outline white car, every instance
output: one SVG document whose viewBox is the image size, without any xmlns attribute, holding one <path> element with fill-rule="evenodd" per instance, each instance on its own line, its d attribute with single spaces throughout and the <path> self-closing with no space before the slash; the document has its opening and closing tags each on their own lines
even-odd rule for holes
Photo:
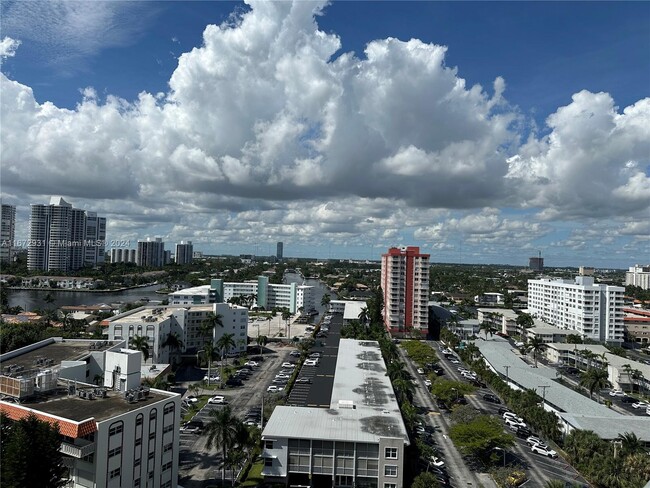
<svg viewBox="0 0 650 488">
<path fill-rule="evenodd" d="M 609 396 L 614 397 L 624 397 L 627 395 L 622 390 L 614 389 L 609 392 Z"/>
<path fill-rule="evenodd" d="M 504 412 L 502 416 L 504 420 L 508 420 L 508 419 L 520 422 L 524 422 L 523 418 L 520 417 L 515 414 L 516 413 L 510 412 Z"/>
<path fill-rule="evenodd" d="M 634 403 L 633 402 L 632 407 L 636 409 L 642 408 L 640 409 L 648 409 L 646 408 L 650 407 L 650 403 L 639 401 L 639 402 Z"/>
<path fill-rule="evenodd" d="M 267 388 L 267 392 L 271 392 L 274 393 L 280 392 L 284 390 L 284 387 L 281 386 L 271 385 Z"/>
<path fill-rule="evenodd" d="M 186 396 L 185 401 L 189 404 L 195 404 L 199 401 L 197 397 L 191 395 L 187 397 Z"/>
<path fill-rule="evenodd" d="M 427 379 L 424 380 L 425 386 L 430 387 L 432 386 L 432 384 L 431 380 Z"/>
<path fill-rule="evenodd" d="M 249 361 L 244 364 L 245 366 L 258 367 L 259 365 L 260 364 L 255 361 Z"/>
<path fill-rule="evenodd" d="M 304 366 L 317 366 L 318 364 L 318 360 L 316 359 L 308 359 L 304 361 Z"/>
<path fill-rule="evenodd" d="M 208 381 L 213 382 L 219 382 L 220 380 L 220 376 L 216 375 L 210 375 L 212 376 L 205 375 L 203 379 L 203 381 L 208 382 Z"/>
<path fill-rule="evenodd" d="M 210 398 L 208 401 L 209 404 L 225 404 L 227 403 L 225 397 L 221 395 L 217 395 Z"/>
<path fill-rule="evenodd" d="M 527 426 L 524 422 L 509 418 L 506 418 L 505 421 L 506 425 L 512 429 L 515 430 L 519 428 L 526 428 Z"/>
<path fill-rule="evenodd" d="M 531 436 L 527 438 L 526 441 L 529 445 L 530 446 L 537 444 L 545 445 L 544 444 L 544 442 L 539 437 L 533 436 Z"/>
<path fill-rule="evenodd" d="M 281 367 L 286 368 L 295 368 L 295 364 L 288 362 L 284 362 Z"/>
<path fill-rule="evenodd" d="M 429 463 L 434 466 L 438 467 L 442 467 L 446 465 L 445 464 L 444 461 L 437 457 L 432 455 L 430 458 Z"/>
<path fill-rule="evenodd" d="M 315 359 L 313 358 L 319 358 L 321 357 L 321 353 L 317 352 L 313 353 L 312 352 L 309 356 L 309 358 Z"/>
<path fill-rule="evenodd" d="M 453 364 L 460 364 L 460 361 L 456 360 L 458 359 L 452 358 L 448 360 Z"/>
<path fill-rule="evenodd" d="M 536 444 L 531 447 L 531 451 L 538 454 L 553 458 L 557 458 L 557 452 L 551 449 L 546 446 L 538 445 L 540 444 Z"/>
<path fill-rule="evenodd" d="M 187 425 L 187 424 L 180 427 L 180 432 L 183 433 L 199 434 L 201 429 L 198 426 L 194 425 Z"/>
<path fill-rule="evenodd" d="M 290 375 L 286 374 L 281 374 L 281 373 L 274 376 L 278 379 L 289 379 L 290 377 Z"/>
<path fill-rule="evenodd" d="M 420 368 L 417 368 L 418 375 L 419 374 L 424 375 L 425 373 L 424 369 Z"/>
</svg>

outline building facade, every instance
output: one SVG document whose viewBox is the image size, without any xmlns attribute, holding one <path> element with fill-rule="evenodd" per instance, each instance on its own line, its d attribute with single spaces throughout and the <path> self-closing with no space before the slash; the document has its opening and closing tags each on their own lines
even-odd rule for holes
<svg viewBox="0 0 650 488">
<path fill-rule="evenodd" d="M 63 341 L 59 338 L 46 340 L 0 356 L 3 373 L 0 377 L 0 390 L 5 398 L 12 397 L 14 402 L 0 400 L 0 411 L 13 420 L 19 420 L 33 414 L 41 420 L 58 426 L 61 437 L 60 451 L 63 456 L 63 464 L 68 470 L 66 487 L 79 488 L 110 488 L 127 487 L 176 488 L 179 471 L 179 429 L 182 416 L 179 394 L 141 386 L 141 352 L 120 348 L 124 343 L 113 343 L 72 340 Z M 67 351 L 67 359 L 54 364 L 47 356 L 65 357 Z M 10 372 L 12 368 L 22 368 L 18 374 Z M 92 384 L 92 377 L 103 379 Z"/>
<path fill-rule="evenodd" d="M 175 254 L 174 258 L 176 264 L 183 265 L 192 263 L 193 255 L 193 246 L 191 241 L 186 242 L 182 241 L 176 245 L 175 250 Z"/>
<path fill-rule="evenodd" d="M 111 263 L 136 263 L 137 249 L 113 248 L 110 251 L 110 257 Z"/>
<path fill-rule="evenodd" d="M 56 270 L 67 271 L 79 269 L 86 265 L 100 265 L 104 258 L 106 222 L 105 218 L 97 217 L 96 213 L 73 208 L 71 204 L 60 197 L 52 197 L 49 205 L 35 204 L 31 205 L 30 232 L 28 246 L 28 270 L 44 270 L 51 271 Z M 90 235 L 86 232 L 90 227 Z"/>
<path fill-rule="evenodd" d="M 639 287 L 645 290 L 650 289 L 650 265 L 642 266 L 637 265 L 630 267 L 626 274 L 625 286 L 631 285 Z"/>
<path fill-rule="evenodd" d="M 15 223 L 16 207 L 12 205 L 2 204 L 0 212 L 0 263 L 8 263 L 13 262 L 15 242 Z"/>
<path fill-rule="evenodd" d="M 530 257 L 529 260 L 529 267 L 532 271 L 539 272 L 539 273 L 543 272 L 544 266 L 544 259 L 541 257 Z"/>
<path fill-rule="evenodd" d="M 392 333 L 401 334 L 411 331 L 426 335 L 428 330 L 429 271 L 429 254 L 421 254 L 418 247 L 408 246 L 410 247 L 390 248 L 387 253 L 382 255 L 381 276 L 381 284 L 384 295 L 384 319 L 385 327 Z"/>
<path fill-rule="evenodd" d="M 282 260 L 283 258 L 283 242 L 277 242 L 276 254 L 276 258 L 279 260 Z"/>
<path fill-rule="evenodd" d="M 595 284 L 593 277 L 577 276 L 574 281 L 544 279 L 528 280 L 528 309 L 531 315 L 559 328 L 574 331 L 582 337 L 604 342 L 617 343 L 623 342 L 624 328 L 623 298 L 625 289 L 623 287 Z"/>
<path fill-rule="evenodd" d="M 136 263 L 138 266 L 149 267 L 162 267 L 165 263 L 165 254 L 164 243 L 160 237 L 157 237 L 152 240 L 148 238 L 147 240 L 138 241 L 136 255 Z"/>
</svg>

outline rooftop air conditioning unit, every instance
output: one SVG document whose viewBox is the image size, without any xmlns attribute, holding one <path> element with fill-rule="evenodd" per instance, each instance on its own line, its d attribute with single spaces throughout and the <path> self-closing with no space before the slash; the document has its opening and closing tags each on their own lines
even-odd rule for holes
<svg viewBox="0 0 650 488">
<path fill-rule="evenodd" d="M 353 401 L 351 400 L 340 400 L 339 399 L 338 404 L 339 409 L 354 409 L 356 408 Z"/>
</svg>

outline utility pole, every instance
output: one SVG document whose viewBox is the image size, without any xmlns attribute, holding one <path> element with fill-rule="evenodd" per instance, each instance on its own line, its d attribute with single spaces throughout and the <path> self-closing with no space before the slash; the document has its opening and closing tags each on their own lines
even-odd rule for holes
<svg viewBox="0 0 650 488">
<path fill-rule="evenodd" d="M 541 385 L 537 387 L 543 389 L 543 404 L 545 404 L 545 401 L 546 389 L 551 387 L 548 385 Z"/>
<path fill-rule="evenodd" d="M 510 366 L 506 365 L 502 366 L 505 368 L 506 372 L 506 382 L 508 385 L 509 381 L 509 372 Z"/>
</svg>

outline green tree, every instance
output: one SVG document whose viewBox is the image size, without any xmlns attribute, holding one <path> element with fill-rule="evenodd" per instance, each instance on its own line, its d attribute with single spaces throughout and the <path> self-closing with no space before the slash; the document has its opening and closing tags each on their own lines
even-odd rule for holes
<svg viewBox="0 0 650 488">
<path fill-rule="evenodd" d="M 323 295 L 321 299 L 321 306 L 326 307 L 328 306 L 331 300 L 331 296 L 327 293 Z"/>
<path fill-rule="evenodd" d="M 451 438 L 455 444 L 464 454 L 473 455 L 485 460 L 489 459 L 490 455 L 495 448 L 503 449 L 507 449 L 515 444 L 514 436 L 505 433 L 501 424 L 496 418 L 486 415 L 481 415 L 471 422 L 454 424 L 450 429 L 449 433 Z"/>
<path fill-rule="evenodd" d="M 624 455 L 639 453 L 644 451 L 643 442 L 637 437 L 635 433 L 631 432 L 626 432 L 622 434 L 619 434 L 616 440 L 621 442 L 621 454 Z"/>
<path fill-rule="evenodd" d="M 427 472 L 423 472 L 418 475 L 414 478 L 410 488 L 437 488 L 440 486 L 438 481 L 434 475 Z"/>
<path fill-rule="evenodd" d="M 542 352 L 546 349 L 546 345 L 541 337 L 534 336 L 528 341 L 525 347 L 527 352 L 532 352 L 533 354 L 534 364 L 537 368 L 537 360 L 538 354 Z"/>
<path fill-rule="evenodd" d="M 0 420 L 2 427 L 2 435 L 0 439 L 2 463 L 0 465 L 1 474 L 0 479 L 3 488 L 23 488 L 27 487 L 50 488 L 57 488 L 65 485 L 63 478 L 66 470 L 63 464 L 63 457 L 59 450 L 61 440 L 57 423 L 53 425 L 40 420 L 35 415 L 31 415 L 18 421 L 12 421 L 3 416 Z"/>
<path fill-rule="evenodd" d="M 166 347 L 170 349 L 170 354 L 178 351 L 183 348 L 183 343 L 177 334 L 170 332 L 162 343 L 162 347 Z"/>
<path fill-rule="evenodd" d="M 222 317 L 219 313 L 209 312 L 206 317 L 202 322 L 199 329 L 200 334 L 203 338 L 205 343 L 209 340 L 213 334 L 213 332 L 217 326 L 224 328 Z"/>
<path fill-rule="evenodd" d="M 210 411 L 209 421 L 205 429 L 205 434 L 207 435 L 206 446 L 209 450 L 214 446 L 220 446 L 222 451 L 222 458 L 224 462 L 222 465 L 222 486 L 224 485 L 225 475 L 225 468 L 228 451 L 233 445 L 236 439 L 238 431 L 238 424 L 241 422 L 233 413 L 229 405 L 228 406 Z"/>
<path fill-rule="evenodd" d="M 457 398 L 475 391 L 475 387 L 467 383 L 448 380 L 440 379 L 432 384 L 431 390 L 432 394 L 447 404 L 454 403 Z"/>
<path fill-rule="evenodd" d="M 530 314 L 526 313 L 522 313 L 520 314 L 519 314 L 516 320 L 516 324 L 522 328 L 522 329 L 526 329 L 532 327 L 534 324 L 534 320 L 532 316 Z"/>
<path fill-rule="evenodd" d="M 235 342 L 233 333 L 225 333 L 217 340 L 216 345 L 217 349 L 221 351 L 222 357 L 226 357 L 229 351 L 236 346 L 236 342 Z"/>
<path fill-rule="evenodd" d="M 565 488 L 565 482 L 561 480 L 555 479 L 554 479 L 547 481 L 543 488 Z"/>
<path fill-rule="evenodd" d="M 361 323 L 365 325 L 368 321 L 369 317 L 368 308 L 366 307 L 362 307 L 358 315 L 358 318 Z"/>
<path fill-rule="evenodd" d="M 594 390 L 599 390 L 606 387 L 608 384 L 608 375 L 607 370 L 598 368 L 591 368 L 586 371 L 582 373 L 579 384 L 589 390 L 590 399 L 592 399 L 593 394 Z"/>
<path fill-rule="evenodd" d="M 256 342 L 259 347 L 260 353 L 260 355 L 263 355 L 263 348 L 268 342 L 268 337 L 264 335 L 259 336 L 259 334 L 257 338 L 256 337 Z"/>
<path fill-rule="evenodd" d="M 143 362 L 147 363 L 146 362 L 150 356 L 150 352 L 148 340 L 146 336 L 141 336 L 135 335 L 137 336 L 132 337 L 130 341 L 131 348 L 135 350 L 139 350 L 142 354 L 143 358 Z"/>
<path fill-rule="evenodd" d="M 485 340 L 487 340 L 487 336 L 489 332 L 490 336 L 494 335 L 493 334 L 493 330 L 492 326 L 489 322 L 485 321 L 483 321 L 479 326 L 479 330 L 484 331 L 485 335 Z"/>
</svg>

